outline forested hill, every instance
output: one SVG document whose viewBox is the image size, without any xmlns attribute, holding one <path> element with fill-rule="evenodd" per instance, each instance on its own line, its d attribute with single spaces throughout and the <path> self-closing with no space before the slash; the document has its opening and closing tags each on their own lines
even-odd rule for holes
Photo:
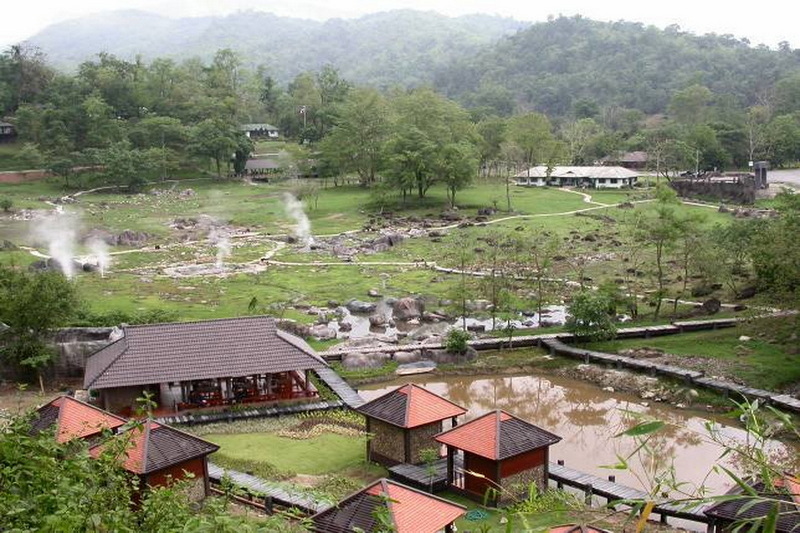
<svg viewBox="0 0 800 533">
<path fill-rule="evenodd" d="M 53 66 L 70 69 L 104 51 L 129 60 L 140 54 L 146 61 L 158 57 L 186 58 L 198 57 L 208 63 L 218 49 L 229 48 L 237 52 L 251 66 L 263 64 L 278 82 L 287 83 L 301 72 L 318 69 L 327 64 L 333 64 L 347 80 L 384 88 L 398 84 L 409 86 L 429 84 L 436 72 L 457 59 L 473 55 L 486 46 L 529 25 L 512 19 L 485 15 L 475 15 L 452 18 L 432 12 L 400 10 L 369 15 L 353 20 L 333 19 L 323 22 L 277 16 L 269 13 L 248 11 L 221 17 L 173 19 L 138 11 L 119 11 L 86 17 L 53 25 L 28 40 L 43 50 Z"/>
<path fill-rule="evenodd" d="M 503 109 L 509 99 L 524 108 L 538 110 L 552 116 L 568 114 L 579 100 L 594 102 L 601 107 L 616 105 L 641 110 L 648 114 L 664 112 L 674 92 L 695 84 L 704 85 L 718 95 L 731 95 L 736 98 L 731 104 L 740 107 L 755 104 L 769 92 L 778 80 L 800 70 L 800 50 L 791 50 L 786 45 L 777 51 L 764 47 L 753 47 L 746 41 L 726 35 L 695 35 L 670 27 L 664 30 L 630 22 L 605 23 L 578 17 L 560 17 L 544 23 L 538 23 L 485 49 L 482 53 L 453 63 L 436 75 L 436 86 L 447 95 L 473 105 L 484 105 Z"/>
</svg>

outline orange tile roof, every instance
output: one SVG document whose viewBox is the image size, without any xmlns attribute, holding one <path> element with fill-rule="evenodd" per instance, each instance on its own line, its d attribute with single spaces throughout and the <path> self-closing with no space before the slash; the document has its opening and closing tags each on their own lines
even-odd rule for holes
<svg viewBox="0 0 800 533">
<path fill-rule="evenodd" d="M 559 442 L 562 438 L 501 410 L 495 410 L 438 435 L 434 437 L 436 441 L 492 460 L 502 460 L 523 453 Z"/>
<path fill-rule="evenodd" d="M 558 526 L 549 530 L 549 533 L 610 533 L 605 530 L 596 528 L 592 526 L 588 526 L 573 524 Z"/>
<path fill-rule="evenodd" d="M 369 494 L 388 498 L 387 504 L 394 522 L 397 533 L 433 533 L 438 532 L 464 514 L 466 509 L 458 505 L 405 486 L 389 480 L 384 479 L 377 482 L 365 491 Z"/>
<path fill-rule="evenodd" d="M 58 409 L 58 417 L 56 421 L 56 439 L 60 444 L 76 438 L 85 438 L 99 433 L 106 429 L 114 429 L 126 424 L 125 419 L 112 414 L 68 396 L 62 396 L 52 401 L 41 409 L 51 406 Z"/>
<path fill-rule="evenodd" d="M 460 416 L 468 411 L 464 408 L 416 384 L 408 384 L 392 391 L 361 406 L 357 409 L 364 414 L 403 428 L 413 428 L 429 424 L 450 418 Z"/>
</svg>

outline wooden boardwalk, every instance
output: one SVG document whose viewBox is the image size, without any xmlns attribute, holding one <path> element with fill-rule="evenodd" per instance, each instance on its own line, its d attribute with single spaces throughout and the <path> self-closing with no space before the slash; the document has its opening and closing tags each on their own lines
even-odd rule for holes
<svg viewBox="0 0 800 533">
<path fill-rule="evenodd" d="M 336 393 L 349 408 L 357 408 L 365 403 L 364 399 L 359 396 L 357 392 L 332 369 L 328 368 L 314 370 L 322 381 Z"/>
<path fill-rule="evenodd" d="M 220 412 L 191 412 L 155 418 L 156 422 L 168 425 L 189 425 L 206 424 L 220 422 L 232 422 L 237 420 L 298 414 L 303 412 L 320 411 L 342 408 L 346 405 L 343 401 L 319 401 L 292 405 L 275 405 L 267 407 L 254 407 L 245 409 Z"/>
<path fill-rule="evenodd" d="M 618 501 L 622 504 L 626 502 L 643 502 L 649 500 L 650 496 L 646 492 L 619 484 L 609 480 L 573 469 L 557 463 L 549 463 L 549 479 L 554 482 L 560 487 L 564 485 L 576 488 L 584 492 L 588 501 L 594 494 L 604 498 L 610 503 Z M 709 518 L 702 512 L 709 504 L 700 504 L 660 503 L 654 507 L 653 512 L 660 515 L 662 522 L 666 522 L 667 516 L 702 523 L 709 523 Z"/>
<path fill-rule="evenodd" d="M 447 489 L 447 459 L 443 458 L 429 465 L 415 465 L 402 463 L 389 468 L 390 478 L 412 487 L 429 492 L 438 492 Z M 463 465 L 463 458 L 459 455 L 455 457 L 455 466 L 456 470 L 461 470 Z"/>
<path fill-rule="evenodd" d="M 315 514 L 331 507 L 331 504 L 311 498 L 307 494 L 297 491 L 291 491 L 279 485 L 249 474 L 222 468 L 209 462 L 208 469 L 210 480 L 215 483 L 220 483 L 223 476 L 227 476 L 233 484 L 265 499 L 269 497 L 274 505 L 287 508 L 296 508 L 308 515 Z"/>
</svg>

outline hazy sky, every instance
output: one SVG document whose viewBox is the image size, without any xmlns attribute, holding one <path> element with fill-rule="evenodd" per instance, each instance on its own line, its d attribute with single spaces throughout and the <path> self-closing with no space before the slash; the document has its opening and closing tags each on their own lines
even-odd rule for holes
<svg viewBox="0 0 800 533">
<path fill-rule="evenodd" d="M 142 9 L 172 16 L 195 16 L 227 13 L 248 8 L 271 12 L 281 15 L 322 20 L 334 17 L 351 18 L 367 13 L 403 8 L 437 11 L 449 15 L 476 13 L 498 14 L 526 21 L 543 21 L 550 15 L 581 15 L 598 20 L 628 20 L 662 27 L 677 23 L 682 29 L 696 33 L 732 34 L 737 37 L 747 37 L 754 44 L 762 43 L 774 47 L 781 41 L 788 41 L 794 47 L 799 47 L 797 23 L 800 7 L 791 0 L 730 1 L 726 2 L 703 0 L 642 1 L 612 0 L 332 0 L 30 0 L 4 0 L 0 28 L 0 46 L 4 47 L 28 38 L 52 23 L 97 12 L 129 8 Z"/>
</svg>

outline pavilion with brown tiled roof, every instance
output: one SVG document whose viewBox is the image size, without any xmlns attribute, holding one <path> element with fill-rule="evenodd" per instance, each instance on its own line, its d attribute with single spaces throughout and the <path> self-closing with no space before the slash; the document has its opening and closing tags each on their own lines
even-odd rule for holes
<svg viewBox="0 0 800 533">
<path fill-rule="evenodd" d="M 108 410 L 128 414 L 144 391 L 149 392 L 161 410 L 178 411 L 193 408 L 316 397 L 317 393 L 309 378 L 310 371 L 327 368 L 326 364 L 304 340 L 278 329 L 274 319 L 261 316 L 191 322 L 133 326 L 124 326 L 121 338 L 98 351 L 88 359 L 84 379 L 84 388 L 94 391 L 101 406 Z"/>
<path fill-rule="evenodd" d="M 147 419 L 117 434 L 112 438 L 124 440 L 125 454 L 121 461 L 126 471 L 139 477 L 141 487 L 166 486 L 175 481 L 187 478 L 189 472 L 194 483 L 201 489 L 195 496 L 200 497 L 207 495 L 209 490 L 207 456 L 218 450 L 219 446 L 192 435 Z M 109 440 L 91 447 L 90 452 L 96 458 L 109 444 Z"/>
<path fill-rule="evenodd" d="M 454 532 L 453 522 L 466 513 L 465 507 L 387 479 L 380 479 L 364 489 L 346 498 L 335 506 L 319 513 L 311 518 L 315 533 L 351 533 L 357 531 L 368 533 L 390 530 L 399 533 L 435 533 L 441 531 Z M 381 524 L 380 513 L 384 513 L 390 524 Z"/>
<path fill-rule="evenodd" d="M 69 396 L 59 396 L 38 409 L 36 415 L 31 423 L 32 433 L 38 433 L 54 427 L 56 442 L 64 443 L 74 439 L 91 439 L 100 435 L 106 430 L 115 430 L 128 422 L 123 418 L 107 412 Z"/>
<path fill-rule="evenodd" d="M 371 437 L 367 442 L 367 459 L 388 466 L 393 466 L 400 463 L 416 464 L 422 462 L 421 455 L 423 450 L 438 447 L 432 437 L 441 432 L 445 420 L 450 419 L 452 427 L 457 426 L 457 418 L 468 411 L 464 408 L 416 384 L 406 384 L 357 408 L 366 418 L 366 431 Z"/>
<path fill-rule="evenodd" d="M 448 485 L 472 498 L 483 499 L 490 490 L 495 495 L 490 499 L 496 506 L 528 493 L 529 483 L 535 483 L 540 490 L 545 490 L 547 485 L 550 446 L 560 441 L 560 437 L 501 410 L 495 410 L 436 436 L 434 440 L 447 446 L 447 475 Z M 463 472 L 455 472 L 455 456 L 460 451 L 463 455 Z"/>
</svg>

